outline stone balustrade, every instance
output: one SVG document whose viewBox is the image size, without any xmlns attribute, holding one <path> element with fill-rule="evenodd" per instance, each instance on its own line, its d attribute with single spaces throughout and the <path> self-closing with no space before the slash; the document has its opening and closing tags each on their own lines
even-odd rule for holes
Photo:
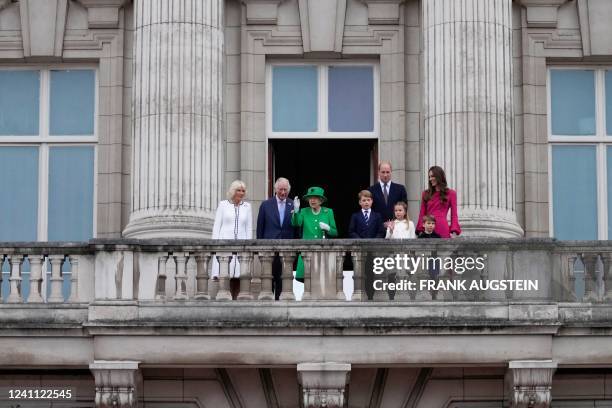
<svg viewBox="0 0 612 408">
<path fill-rule="evenodd" d="M 67 303 L 88 303 L 93 300 L 93 290 L 94 256 L 93 249 L 86 243 L 0 243 L 0 289 L 0 303 L 18 304 L 23 303 L 35 304 L 44 303 L 56 304 Z"/>
<path fill-rule="evenodd" d="M 558 241 L 547 239 L 502 239 L 496 240 L 456 239 L 391 241 L 380 240 L 272 241 L 261 240 L 239 241 L 197 240 L 93 240 L 88 243 L 0 243 L 2 303 L 89 303 L 93 301 L 116 300 L 168 303 L 186 301 L 208 302 L 232 301 L 230 290 L 231 269 L 237 259 L 240 266 L 240 291 L 235 301 L 271 302 L 274 298 L 272 290 L 272 267 L 275 256 L 281 257 L 283 290 L 281 302 L 329 301 L 368 302 L 366 286 L 376 279 L 379 289 L 369 294 L 373 301 L 415 302 L 422 301 L 486 301 L 497 302 L 534 301 L 609 303 L 612 299 L 612 244 L 607 241 Z M 305 269 L 304 284 L 293 284 L 294 265 L 298 255 L 303 258 Z M 219 262 L 219 275 L 212 276 L 214 258 Z M 383 269 L 381 274 L 371 273 L 376 268 Z M 412 259 L 421 260 L 415 268 Z M 399 284 L 394 290 L 389 284 Z M 498 287 L 503 281 L 506 287 Z"/>
</svg>

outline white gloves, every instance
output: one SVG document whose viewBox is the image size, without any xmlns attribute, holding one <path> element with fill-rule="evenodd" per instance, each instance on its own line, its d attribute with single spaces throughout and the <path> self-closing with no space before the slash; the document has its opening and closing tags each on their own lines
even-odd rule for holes
<svg viewBox="0 0 612 408">
<path fill-rule="evenodd" d="M 320 229 L 328 232 L 330 231 L 330 226 L 327 224 L 323 222 L 319 222 L 319 225 Z"/>
<path fill-rule="evenodd" d="M 300 208 L 300 198 L 299 200 L 298 196 L 295 196 L 294 201 L 293 199 L 294 211 L 295 213 L 299 212 Z"/>
</svg>

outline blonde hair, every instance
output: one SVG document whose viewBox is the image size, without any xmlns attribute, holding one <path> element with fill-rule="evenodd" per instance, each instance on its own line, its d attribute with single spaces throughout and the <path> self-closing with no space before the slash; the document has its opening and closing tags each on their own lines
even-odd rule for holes
<svg viewBox="0 0 612 408">
<path fill-rule="evenodd" d="M 234 197 L 235 194 L 237 189 L 241 188 L 245 190 L 245 197 L 246 195 L 247 190 L 246 189 L 246 185 L 243 181 L 239 180 L 234 180 L 230 185 L 228 190 L 227 193 L 227 199 L 230 200 Z"/>
<path fill-rule="evenodd" d="M 399 201 L 394 204 L 394 209 L 395 211 L 395 207 L 399 206 L 403 207 L 403 208 L 405 212 L 405 219 L 406 221 L 410 221 L 410 218 L 408 212 L 408 207 L 406 202 L 402 201 Z"/>
<path fill-rule="evenodd" d="M 364 197 L 368 198 L 372 198 L 372 195 L 370 191 L 368 190 L 361 190 L 358 195 L 359 200 L 360 200 Z"/>
</svg>

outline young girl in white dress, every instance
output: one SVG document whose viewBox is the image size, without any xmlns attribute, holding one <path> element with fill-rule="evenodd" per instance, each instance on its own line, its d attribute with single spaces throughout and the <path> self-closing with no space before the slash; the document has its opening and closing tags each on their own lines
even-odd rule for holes
<svg viewBox="0 0 612 408">
<path fill-rule="evenodd" d="M 409 239 L 416 238 L 414 223 L 409 219 L 407 209 L 407 204 L 402 201 L 395 203 L 394 210 L 395 219 L 389 224 L 386 233 L 386 239 Z"/>
<path fill-rule="evenodd" d="M 246 194 L 246 187 L 245 183 L 239 180 L 234 180 L 230 186 L 227 195 L 228 199 L 220 202 L 217 209 L 212 234 L 212 239 L 223 239 L 227 240 L 238 239 L 252 239 L 252 211 L 250 203 L 243 200 Z M 240 276 L 240 265 L 235 254 L 231 260 L 229 268 L 230 285 L 233 299 L 237 296 L 239 289 L 239 283 L 237 278 Z M 214 256 L 211 275 L 215 280 L 219 275 L 219 261 Z"/>
</svg>

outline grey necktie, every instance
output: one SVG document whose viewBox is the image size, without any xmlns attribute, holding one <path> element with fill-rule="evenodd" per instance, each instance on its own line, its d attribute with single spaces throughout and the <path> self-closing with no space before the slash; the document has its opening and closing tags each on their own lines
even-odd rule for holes
<svg viewBox="0 0 612 408">
<path fill-rule="evenodd" d="M 383 193 L 385 202 L 385 204 L 388 204 L 388 192 L 387 183 L 384 183 Z"/>
</svg>

